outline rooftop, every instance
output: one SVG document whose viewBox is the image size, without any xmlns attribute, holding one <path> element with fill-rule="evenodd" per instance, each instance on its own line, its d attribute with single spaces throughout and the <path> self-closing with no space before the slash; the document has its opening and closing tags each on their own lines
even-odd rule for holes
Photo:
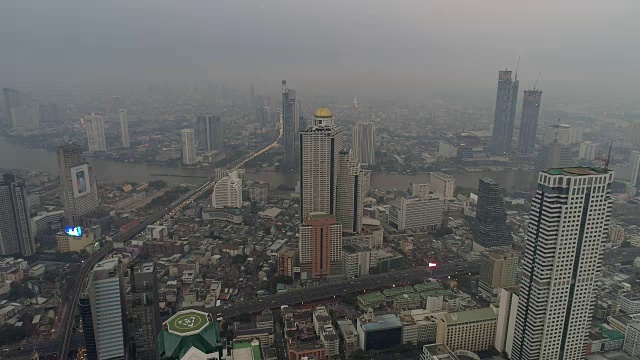
<svg viewBox="0 0 640 360">
<path fill-rule="evenodd" d="M 206 313 L 195 310 L 185 310 L 177 313 L 166 322 L 167 327 L 169 332 L 180 335 L 190 335 L 198 333 L 208 325 L 210 321 Z"/>
<path fill-rule="evenodd" d="M 384 315 L 376 316 L 375 320 L 371 322 L 362 324 L 363 331 L 376 331 L 389 329 L 394 328 L 402 327 L 402 324 L 399 318 L 394 314 L 388 314 Z"/>
<path fill-rule="evenodd" d="M 488 321 L 497 319 L 497 315 L 492 308 L 481 308 L 479 309 L 471 310 L 452 313 L 445 314 L 445 320 L 449 325 L 456 324 L 460 324 L 481 321 Z"/>
<path fill-rule="evenodd" d="M 328 107 L 322 106 L 315 111 L 313 116 L 317 118 L 328 118 L 333 117 L 333 116 L 332 112 L 327 108 Z"/>
<path fill-rule="evenodd" d="M 262 358 L 260 346 L 260 342 L 256 340 L 252 341 L 248 341 L 234 342 L 232 352 L 234 360 L 262 360 Z"/>
<path fill-rule="evenodd" d="M 610 170 L 602 168 L 586 167 L 569 167 L 567 168 L 558 168 L 550 169 L 544 172 L 550 175 L 578 176 L 597 175 L 607 174 Z"/>
<path fill-rule="evenodd" d="M 362 294 L 364 295 L 359 295 L 357 298 L 359 302 L 366 306 L 370 304 L 375 302 L 382 301 L 386 298 L 385 297 L 382 293 L 378 292 L 371 292 L 373 293 Z"/>
<path fill-rule="evenodd" d="M 330 218 L 334 217 L 334 215 L 325 213 L 323 212 L 312 212 L 308 214 L 309 218 L 314 219 Z"/>
</svg>

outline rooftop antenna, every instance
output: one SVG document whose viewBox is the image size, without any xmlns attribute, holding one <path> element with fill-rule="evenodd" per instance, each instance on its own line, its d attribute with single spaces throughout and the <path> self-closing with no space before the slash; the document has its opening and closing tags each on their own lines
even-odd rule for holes
<svg viewBox="0 0 640 360">
<path fill-rule="evenodd" d="M 605 165 L 605 170 L 608 170 L 608 165 L 609 167 L 611 153 L 613 141 L 612 143 L 611 141 L 610 146 L 608 152 L 607 159 Z"/>
<path fill-rule="evenodd" d="M 539 72 L 539 73 L 533 87 L 533 90 L 535 90 L 541 74 L 541 72 Z"/>
<path fill-rule="evenodd" d="M 558 133 L 557 129 L 559 128 L 560 120 L 559 116 L 557 119 L 557 124 L 555 133 L 554 144 L 557 144 L 558 142 Z"/>
<path fill-rule="evenodd" d="M 515 79 L 513 80 L 517 80 L 518 73 L 520 60 L 520 56 L 519 55 L 516 68 L 515 73 Z"/>
</svg>

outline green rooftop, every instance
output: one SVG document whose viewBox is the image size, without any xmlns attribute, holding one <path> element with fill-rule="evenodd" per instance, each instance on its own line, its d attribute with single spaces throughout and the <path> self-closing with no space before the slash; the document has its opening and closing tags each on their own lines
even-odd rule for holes
<svg viewBox="0 0 640 360">
<path fill-rule="evenodd" d="M 569 167 L 565 168 L 553 168 L 544 172 L 550 175 L 556 175 L 575 176 L 598 175 L 606 174 L 609 170 L 601 168 L 589 167 Z"/>
<path fill-rule="evenodd" d="M 378 302 L 386 300 L 385 299 L 385 297 L 382 293 L 378 292 L 371 292 L 373 293 L 362 294 L 364 295 L 359 295 L 357 298 L 358 302 L 365 306 Z"/>
<path fill-rule="evenodd" d="M 602 325 L 600 325 L 600 333 L 606 338 L 613 341 L 622 340 L 626 337 L 626 336 L 619 331 L 614 329 L 609 329 L 606 327 Z"/>
<path fill-rule="evenodd" d="M 433 290 L 420 292 L 420 296 L 424 299 L 427 299 L 428 297 L 445 296 L 451 295 L 455 295 L 455 294 L 452 290 L 448 289 L 440 289 L 438 290 Z"/>
<path fill-rule="evenodd" d="M 490 308 L 482 308 L 478 309 L 471 310 L 445 314 L 445 320 L 449 325 L 454 324 L 467 323 L 481 321 L 491 321 L 497 319 L 497 314 Z"/>
<path fill-rule="evenodd" d="M 391 288 L 383 290 L 383 294 L 388 297 L 391 297 L 402 294 L 411 293 L 415 292 L 414 288 L 410 286 L 401 286 L 403 287 L 399 287 Z"/>
<path fill-rule="evenodd" d="M 158 351 L 161 360 L 177 360 L 182 358 L 191 348 L 195 348 L 206 354 L 212 354 L 216 353 L 222 356 L 222 346 L 219 328 L 217 323 L 210 314 L 195 310 L 185 310 L 177 313 L 168 320 L 163 323 L 163 328 L 158 337 Z"/>
<path fill-rule="evenodd" d="M 335 217 L 334 215 L 325 213 L 323 212 L 310 212 L 308 216 L 313 219 L 330 218 Z"/>
<path fill-rule="evenodd" d="M 430 283 L 425 283 L 415 284 L 414 289 L 418 292 L 420 292 L 430 290 L 442 289 L 443 287 L 441 283 L 437 282 L 428 282 Z"/>
<path fill-rule="evenodd" d="M 393 301 L 398 303 L 406 301 L 421 301 L 422 299 L 419 293 L 407 293 L 405 294 L 400 295 L 393 297 Z"/>
</svg>

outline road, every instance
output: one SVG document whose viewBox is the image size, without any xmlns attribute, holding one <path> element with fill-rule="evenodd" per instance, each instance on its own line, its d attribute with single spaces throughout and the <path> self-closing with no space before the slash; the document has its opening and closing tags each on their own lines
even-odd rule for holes
<svg viewBox="0 0 640 360">
<path fill-rule="evenodd" d="M 226 318 L 231 318 L 243 314 L 253 314 L 269 309 L 278 308 L 284 305 L 295 305 L 337 297 L 345 293 L 361 292 L 415 282 L 422 282 L 430 278 L 439 278 L 472 273 L 476 275 L 478 268 L 465 262 L 448 264 L 432 269 L 418 268 L 396 271 L 359 278 L 342 280 L 304 288 L 292 290 L 255 300 L 245 301 L 225 307 L 215 307 L 210 311 L 214 314 L 221 314 Z"/>
<path fill-rule="evenodd" d="M 0 358 L 23 359 L 31 359 L 31 356 L 34 350 L 38 351 L 40 355 L 43 355 L 57 353 L 60 349 L 61 343 L 61 339 L 55 339 L 51 340 L 47 340 L 20 346 L 10 347 L 7 352 L 0 352 Z M 71 336 L 70 343 L 70 349 L 84 347 L 84 339 L 82 334 L 75 334 Z"/>
</svg>

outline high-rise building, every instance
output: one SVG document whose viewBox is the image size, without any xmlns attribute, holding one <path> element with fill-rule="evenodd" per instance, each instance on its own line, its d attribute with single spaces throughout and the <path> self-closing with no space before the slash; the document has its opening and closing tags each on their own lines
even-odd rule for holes
<svg viewBox="0 0 640 360">
<path fill-rule="evenodd" d="M 37 102 L 31 102 L 20 106 L 15 106 L 11 108 L 11 114 L 13 129 L 31 129 L 38 128 L 40 123 L 40 117 L 39 106 Z"/>
<path fill-rule="evenodd" d="M 15 89 L 9 88 L 3 88 L 3 93 L 5 108 L 5 116 L 7 121 L 9 125 L 14 125 L 14 129 L 16 123 L 12 116 L 12 108 L 18 108 L 26 106 L 31 103 L 31 96 L 29 92 L 21 92 Z"/>
<path fill-rule="evenodd" d="M 571 148 L 556 142 L 543 146 L 539 151 L 535 161 L 534 168 L 535 173 L 553 168 L 560 168 L 572 166 L 574 163 Z M 533 179 L 533 183 L 537 183 L 537 179 Z"/>
<path fill-rule="evenodd" d="M 270 106 L 266 105 L 260 105 L 256 107 L 255 106 L 256 117 L 255 121 L 260 124 L 261 128 L 266 129 L 271 127 L 272 126 L 271 115 L 271 111 Z"/>
<path fill-rule="evenodd" d="M 299 258 L 301 265 L 310 270 L 313 278 L 321 278 L 326 277 L 332 274 L 332 267 L 339 271 L 342 260 L 342 226 L 336 223 L 336 219 L 334 215 L 318 212 L 313 212 L 304 218 L 303 223 L 300 227 Z"/>
<path fill-rule="evenodd" d="M 375 129 L 373 123 L 369 122 L 358 122 L 352 129 L 353 142 L 352 146 L 355 160 L 363 164 L 375 164 Z"/>
<path fill-rule="evenodd" d="M 85 292 L 79 296 L 79 315 L 82 322 L 83 334 L 86 352 L 85 352 L 87 360 L 98 360 L 96 343 L 91 302 L 88 292 Z"/>
<path fill-rule="evenodd" d="M 389 223 L 396 227 L 399 231 L 413 229 L 428 228 L 432 229 L 439 228 L 442 224 L 444 209 L 444 200 L 441 195 L 432 193 L 427 196 L 408 198 L 403 197 L 398 201 L 392 202 L 389 208 Z"/>
<path fill-rule="evenodd" d="M 217 322 L 212 315 L 198 310 L 191 309 L 179 311 L 162 324 L 162 330 L 158 338 L 158 351 L 161 359 L 171 360 L 190 359 L 210 359 L 212 360 L 224 358 L 222 340 Z"/>
<path fill-rule="evenodd" d="M 412 197 L 419 197 L 417 198 L 429 196 L 430 192 L 430 184 L 428 183 L 413 183 L 412 186 L 412 191 L 411 193 Z"/>
<path fill-rule="evenodd" d="M 430 186 L 431 190 L 435 193 L 441 194 L 446 199 L 453 199 L 455 191 L 455 178 L 451 175 L 440 172 L 430 172 Z"/>
<path fill-rule="evenodd" d="M 212 198 L 212 207 L 218 209 L 227 207 L 236 208 L 242 208 L 242 181 L 239 177 L 237 171 L 233 171 L 215 183 Z"/>
<path fill-rule="evenodd" d="M 30 212 L 26 187 L 23 181 L 17 180 L 14 174 L 7 173 L 3 175 L 0 181 L 0 255 L 7 255 L 20 254 L 23 256 L 28 256 L 33 255 L 36 251 L 34 236 L 30 221 Z"/>
<path fill-rule="evenodd" d="M 88 147 L 90 152 L 99 151 L 106 151 L 106 145 L 104 125 L 104 119 L 101 113 L 93 112 L 86 115 L 84 119 L 84 122 L 87 134 Z"/>
<path fill-rule="evenodd" d="M 437 315 L 439 319 L 437 326 L 436 342 L 445 344 L 453 351 L 463 350 L 473 352 L 477 352 L 487 350 L 493 346 L 495 341 L 497 321 L 498 315 L 493 308 L 481 308 L 477 309 L 450 313 L 441 313 Z"/>
<path fill-rule="evenodd" d="M 495 155 L 499 155 L 510 154 L 512 150 L 512 143 L 515 113 L 516 107 L 519 81 L 517 79 L 517 73 L 512 80 L 512 71 L 505 70 L 499 72 L 498 85 L 497 92 L 492 140 L 490 146 L 490 152 Z"/>
<path fill-rule="evenodd" d="M 640 167 L 640 151 L 632 151 L 631 154 L 629 163 L 631 168 L 631 173 L 629 185 L 633 187 L 637 187 L 639 185 Z"/>
<path fill-rule="evenodd" d="M 181 129 L 182 143 L 182 148 L 183 164 L 187 165 L 191 165 L 196 163 L 196 144 L 195 133 L 193 129 Z"/>
<path fill-rule="evenodd" d="M 255 95 L 255 90 L 253 84 L 250 84 L 250 88 L 249 101 L 250 106 L 254 106 L 255 104 L 255 100 L 256 96 Z"/>
<path fill-rule="evenodd" d="M 611 185 L 614 173 L 608 169 L 584 168 L 556 168 L 538 173 L 538 188 L 532 201 L 523 261 L 516 323 L 511 358 L 515 360 L 530 359 L 583 359 L 586 353 L 587 341 L 595 303 L 596 283 L 602 266 L 603 254 L 602 242 L 606 239 L 612 210 Z"/>
<path fill-rule="evenodd" d="M 130 146 L 129 130 L 128 121 L 128 115 L 126 110 L 125 109 L 121 109 L 119 110 L 119 114 L 121 129 L 121 142 L 123 147 L 125 148 L 129 148 Z"/>
<path fill-rule="evenodd" d="M 80 218 L 96 210 L 99 205 L 96 182 L 91 166 L 82 156 L 81 147 L 75 143 L 70 143 L 57 148 L 57 159 L 65 213 L 66 223 L 69 225 L 80 225 Z"/>
<path fill-rule="evenodd" d="M 533 88 L 533 90 L 525 90 L 524 93 L 521 120 L 519 133 L 518 152 L 521 155 L 529 155 L 533 154 L 535 145 L 540 108 L 542 94 L 542 90 Z"/>
<path fill-rule="evenodd" d="M 585 141 L 580 144 L 579 154 L 578 158 L 581 160 L 595 160 L 598 150 L 598 144 L 595 144 L 590 141 Z"/>
<path fill-rule="evenodd" d="M 624 143 L 630 145 L 640 145 L 640 122 L 635 122 L 637 123 L 632 123 L 627 126 L 625 133 Z"/>
<path fill-rule="evenodd" d="M 495 289 L 509 287 L 516 285 L 519 258 L 517 254 L 509 250 L 504 251 L 496 250 L 490 251 L 482 252 L 480 258 L 480 276 L 479 287 L 489 294 L 493 294 Z"/>
<path fill-rule="evenodd" d="M 499 184 L 492 179 L 488 178 L 483 178 L 479 180 L 478 195 L 474 228 L 474 241 L 484 249 L 507 248 L 511 248 L 512 244 L 512 235 L 510 227 L 507 224 L 507 217 L 504 205 L 504 200 L 500 193 Z"/>
<path fill-rule="evenodd" d="M 299 153 L 298 134 L 300 130 L 299 125 L 300 109 L 295 90 L 288 89 L 286 86 L 286 81 L 282 80 L 282 102 L 283 132 L 284 165 L 291 169 L 298 166 Z"/>
<path fill-rule="evenodd" d="M 198 150 L 203 151 L 222 150 L 224 141 L 221 117 L 213 115 L 198 115 L 196 118 L 196 133 Z"/>
<path fill-rule="evenodd" d="M 95 265 L 89 276 L 86 293 L 90 303 L 94 340 L 98 359 L 122 359 L 126 358 L 127 341 L 126 316 L 122 275 L 118 258 L 111 258 L 102 261 Z M 88 324 L 82 324 L 88 328 Z"/>
<path fill-rule="evenodd" d="M 312 212 L 322 212 L 336 215 L 337 185 L 338 172 L 337 165 L 337 156 L 339 151 L 343 149 L 343 133 L 335 124 L 332 112 L 327 107 L 321 107 L 314 112 L 312 127 L 300 132 L 300 199 L 301 219 L 305 218 Z"/>
<path fill-rule="evenodd" d="M 338 153 L 337 160 L 338 175 L 337 180 L 337 195 L 336 214 L 337 222 L 342 225 L 343 232 L 350 234 L 359 233 L 362 227 L 364 188 L 365 175 L 359 164 L 352 157 L 349 151 L 343 150 Z"/>
<path fill-rule="evenodd" d="M 160 332 L 161 328 L 158 299 L 158 286 L 154 263 L 144 263 L 142 267 L 134 270 L 132 274 L 133 278 L 131 282 L 131 303 L 129 309 L 130 323 L 130 333 L 132 341 L 132 349 L 134 358 L 141 360 L 155 360 L 159 359 L 157 347 L 157 337 Z"/>
</svg>

